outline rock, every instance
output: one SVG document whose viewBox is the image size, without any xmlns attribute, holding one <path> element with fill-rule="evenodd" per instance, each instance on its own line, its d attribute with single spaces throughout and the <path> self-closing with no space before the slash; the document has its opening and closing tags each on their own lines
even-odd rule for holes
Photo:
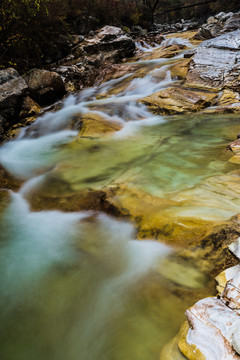
<svg viewBox="0 0 240 360">
<path fill-rule="evenodd" d="M 107 41 L 98 38 L 98 36 L 93 39 L 93 41 L 87 40 L 83 43 L 83 49 L 88 55 L 92 55 L 100 52 L 104 52 L 104 58 L 108 61 L 118 61 L 121 59 L 132 56 L 135 50 L 135 44 L 131 37 L 127 35 L 122 35 L 118 37 Z"/>
<path fill-rule="evenodd" d="M 218 37 L 214 39 L 208 40 L 203 42 L 197 47 L 196 52 L 192 60 L 188 74 L 186 78 L 186 86 L 198 88 L 222 89 L 225 87 L 235 88 L 240 85 L 238 68 L 240 61 L 240 31 L 235 31 Z"/>
<path fill-rule="evenodd" d="M 208 108 L 203 111 L 205 113 L 211 114 L 212 113 L 236 113 L 240 112 L 240 96 L 238 92 L 230 90 L 224 89 L 220 94 L 219 98 L 216 102 L 215 106 L 213 107 Z"/>
<path fill-rule="evenodd" d="M 100 116 L 96 114 L 92 113 L 88 113 L 81 116 L 80 115 L 80 119 L 74 119 L 77 120 L 78 127 L 80 128 L 79 136 L 90 137 L 95 137 L 100 135 L 114 132 L 119 131 L 122 127 L 120 123 L 116 121 L 107 120 Z"/>
<path fill-rule="evenodd" d="M 224 33 L 232 31 L 239 29 L 240 29 L 240 14 L 231 15 L 233 16 L 228 16 L 228 18 L 226 18 L 226 21 L 221 31 L 221 33 Z"/>
<path fill-rule="evenodd" d="M 6 121 L 0 114 L 0 141 L 3 137 L 4 133 L 4 125 Z"/>
<path fill-rule="evenodd" d="M 23 78 L 19 76 L 18 72 L 14 69 L 10 68 L 8 69 L 0 71 L 0 112 L 2 116 L 6 121 L 1 120 L 3 125 L 4 123 L 4 128 L 8 128 L 8 127 L 16 122 L 18 118 L 19 112 L 21 108 L 23 99 L 28 89 L 28 85 Z"/>
<path fill-rule="evenodd" d="M 166 44 L 166 45 L 161 47 L 150 53 L 146 53 L 146 54 L 143 59 L 145 60 L 149 60 L 163 58 L 171 58 L 177 55 L 184 50 L 188 48 L 185 45 L 181 44 L 175 44 L 169 45 L 171 44 Z"/>
<path fill-rule="evenodd" d="M 240 164 L 240 139 L 238 136 L 238 139 L 232 142 L 228 145 L 228 147 L 234 154 L 234 155 L 230 160 L 229 158 L 229 162 L 237 164 Z"/>
<path fill-rule="evenodd" d="M 102 41 L 107 42 L 105 41 L 110 41 L 117 38 L 118 37 L 122 35 L 124 35 L 124 33 L 122 29 L 118 27 L 112 26 L 104 26 L 104 27 L 100 29 L 97 33 L 97 37 Z"/>
<path fill-rule="evenodd" d="M 209 360 L 224 359 L 235 360 L 239 360 L 239 357 L 232 347 L 233 333 L 240 325 L 240 318 L 238 313 L 231 310 L 219 299 L 215 298 L 206 298 L 196 303 L 193 307 L 186 311 L 186 315 L 190 326 L 189 330 L 185 339 L 179 341 L 178 346 L 181 351 L 187 359 L 196 360 L 204 359 Z"/>
<path fill-rule="evenodd" d="M 234 332 L 232 342 L 233 349 L 240 355 L 240 340 L 239 342 L 240 336 L 240 327 L 237 327 L 235 331 Z"/>
<path fill-rule="evenodd" d="M 35 69 L 31 69 L 24 77 L 28 85 L 32 98 L 40 104 L 43 105 L 50 104 L 59 99 L 65 94 L 65 86 L 63 81 L 60 75 L 55 72 L 45 70 Z"/>
<path fill-rule="evenodd" d="M 22 106 L 20 113 L 20 118 L 23 118 L 30 117 L 39 113 L 41 109 L 41 107 L 33 100 L 28 96 L 26 97 L 25 97 L 23 101 Z"/>
<path fill-rule="evenodd" d="M 189 69 L 190 63 L 190 59 L 182 59 L 184 60 L 180 61 L 176 64 L 170 67 L 171 75 L 172 79 L 176 79 L 175 78 L 183 80 L 186 78 Z"/>
<path fill-rule="evenodd" d="M 184 113 L 198 111 L 214 103 L 214 102 L 217 97 L 216 93 L 185 89 L 180 87 L 171 87 L 156 93 L 148 96 L 140 100 L 140 102 L 148 106 L 150 110 L 157 114 L 166 114 L 170 115 L 179 113 Z"/>
<path fill-rule="evenodd" d="M 19 180 L 17 180 L 12 176 L 0 165 L 0 189 L 17 191 L 20 187 L 21 183 Z"/>
<path fill-rule="evenodd" d="M 237 238 L 236 240 L 229 245 L 229 249 L 239 260 L 240 258 L 240 238 Z"/>
<path fill-rule="evenodd" d="M 231 12 L 227 13 L 222 12 L 214 16 L 209 17 L 206 24 L 203 24 L 198 31 L 198 32 L 195 36 L 196 39 L 210 39 L 220 35 L 221 34 L 233 31 L 239 29 L 240 29 L 240 14 L 238 13 L 235 14 Z"/>
</svg>

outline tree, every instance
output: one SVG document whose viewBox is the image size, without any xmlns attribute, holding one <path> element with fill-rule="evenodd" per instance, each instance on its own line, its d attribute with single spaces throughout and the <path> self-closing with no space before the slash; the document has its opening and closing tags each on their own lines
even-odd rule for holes
<svg viewBox="0 0 240 360">
<path fill-rule="evenodd" d="M 154 23 L 154 14 L 158 6 L 159 6 L 160 0 L 143 0 L 144 7 L 146 8 L 151 24 L 152 26 Z"/>
</svg>

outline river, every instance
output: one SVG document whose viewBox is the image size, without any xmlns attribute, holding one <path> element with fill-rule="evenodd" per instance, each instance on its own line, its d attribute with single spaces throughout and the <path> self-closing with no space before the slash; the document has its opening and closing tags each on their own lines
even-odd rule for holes
<svg viewBox="0 0 240 360">
<path fill-rule="evenodd" d="M 237 167 L 227 161 L 230 157 L 225 147 L 238 131 L 238 117 L 234 115 L 215 116 L 199 114 L 172 116 L 153 115 L 139 100 L 178 81 L 171 76 L 171 66 L 183 57 L 183 52 L 170 59 L 145 59 L 147 54 L 156 50 L 148 47 L 140 58 L 131 61 L 128 65 L 136 66 L 132 72 L 95 87 L 67 97 L 59 111 L 43 113 L 32 126 L 22 129 L 17 139 L 5 143 L 0 149 L 0 161 L 7 171 L 24 183 L 18 192 L 10 192 L 9 200 L 1 212 L 0 291 L 1 297 L 0 346 L 0 358 L 4 360 L 58 360 L 157 360 L 163 346 L 175 336 L 184 318 L 184 311 L 199 299 L 214 292 L 214 284 L 199 267 L 196 260 L 191 262 L 184 261 L 175 253 L 179 248 L 188 246 L 192 236 L 206 226 L 224 221 L 239 211 L 240 199 L 222 190 L 222 186 L 232 177 L 238 176 Z M 64 198 L 77 196 L 83 192 L 100 191 L 106 189 L 117 190 L 113 205 L 122 207 L 122 216 L 115 217 L 93 209 L 87 209 L 80 211 L 64 209 Z M 118 125 L 120 130 L 105 136 L 79 136 L 76 124 L 70 127 L 75 116 L 90 114 L 103 118 Z M 220 186 L 219 191 L 211 188 L 211 178 Z"/>
</svg>

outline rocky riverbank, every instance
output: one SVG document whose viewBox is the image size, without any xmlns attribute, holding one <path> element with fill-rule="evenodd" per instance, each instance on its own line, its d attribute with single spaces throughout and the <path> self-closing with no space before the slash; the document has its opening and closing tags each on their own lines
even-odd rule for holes
<svg viewBox="0 0 240 360">
<path fill-rule="evenodd" d="M 188 244 L 187 248 L 178 251 L 183 262 L 198 259 L 199 272 L 215 276 L 221 271 L 217 278 L 219 297 L 203 299 L 187 311 L 188 324 L 184 324 L 178 337 L 164 348 L 161 359 L 183 359 L 182 353 L 189 360 L 206 359 L 239 359 L 239 347 L 239 246 L 240 225 L 239 216 L 240 175 L 238 170 L 201 180 L 196 186 L 176 192 L 169 199 L 149 194 L 133 186 L 139 170 L 111 175 L 112 166 L 108 169 L 110 185 L 104 182 L 105 176 L 99 179 L 92 169 L 89 178 L 92 187 L 83 188 L 82 164 L 67 165 L 63 163 L 55 168 L 47 167 L 48 171 L 43 181 L 31 193 L 28 200 L 33 210 L 59 209 L 66 212 L 85 210 L 103 211 L 114 216 L 132 220 L 138 226 L 138 239 L 154 238 L 174 244 Z M 169 68 L 163 75 L 160 68 L 155 69 L 155 78 L 164 84 L 160 91 L 155 86 L 153 93 L 138 99 L 138 104 L 144 104 L 153 114 L 168 115 L 198 113 L 199 117 L 228 113 L 237 114 L 240 110 L 240 97 L 239 93 L 240 45 L 239 14 L 220 14 L 208 21 L 210 34 L 206 35 L 206 25 L 197 32 L 185 32 L 164 37 L 158 32 L 149 41 L 155 48 L 149 48 L 144 33 L 142 39 L 134 39 L 118 27 L 105 27 L 86 37 L 76 36 L 70 55 L 56 63 L 49 64 L 45 70 L 35 69 L 21 76 L 13 69 L 1 70 L 0 75 L 0 135 L 3 139 L 10 128 L 10 137 L 18 127 L 32 124 L 26 131 L 30 138 L 36 138 L 48 130 L 39 127 L 36 117 L 44 112 L 46 107 L 60 100 L 67 94 L 73 93 L 87 86 L 121 78 L 121 83 L 111 90 L 106 85 L 95 97 L 103 103 L 107 95 L 116 94 L 129 87 L 130 81 L 148 75 L 152 68 L 141 68 L 141 62 L 152 64 L 160 60 Z M 71 125 L 79 134 L 76 140 L 71 143 L 68 150 L 71 158 L 71 151 L 88 152 L 94 160 L 97 151 L 107 146 L 103 140 L 110 134 L 120 134 L 124 126 L 116 115 L 106 117 L 90 102 L 90 111 L 80 112 L 77 107 L 72 113 Z M 1 187 L 16 190 L 22 181 L 16 181 L 1 168 Z M 233 154 L 229 164 L 239 164 L 239 139 L 228 145 Z M 127 161 L 130 165 L 137 155 L 141 159 L 141 149 L 129 149 Z M 163 145 L 174 146 L 168 143 L 169 136 L 165 135 L 157 141 Z M 222 158 L 220 163 L 211 161 L 208 166 L 214 169 L 224 164 Z M 120 162 L 122 149 L 118 149 L 116 164 Z M 125 60 L 135 54 L 127 65 Z M 6 198 L 6 191 L 1 192 L 1 197 Z M 220 208 L 218 214 L 212 214 L 216 208 Z M 233 126 L 233 132 L 238 129 L 238 124 Z M 54 107 L 62 109 L 61 102 Z M 99 145 L 94 139 L 103 139 Z M 190 165 L 197 161 L 198 153 Z M 100 181 L 94 189 L 94 181 Z M 136 43 L 140 53 L 136 53 Z M 111 110 L 111 104 L 105 103 Z M 185 129 L 178 128 L 179 133 Z"/>
</svg>

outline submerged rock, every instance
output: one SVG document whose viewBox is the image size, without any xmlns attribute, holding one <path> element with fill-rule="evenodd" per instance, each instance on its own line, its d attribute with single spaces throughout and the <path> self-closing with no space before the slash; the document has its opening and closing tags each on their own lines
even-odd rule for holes
<svg viewBox="0 0 240 360">
<path fill-rule="evenodd" d="M 87 113 L 80 117 L 79 122 L 78 120 L 78 125 L 80 129 L 79 135 L 81 136 L 88 137 L 95 137 L 100 135 L 103 134 L 111 133 L 119 130 L 122 128 L 121 124 L 119 122 L 105 119 L 101 116 L 97 114 L 91 113 Z"/>
</svg>

